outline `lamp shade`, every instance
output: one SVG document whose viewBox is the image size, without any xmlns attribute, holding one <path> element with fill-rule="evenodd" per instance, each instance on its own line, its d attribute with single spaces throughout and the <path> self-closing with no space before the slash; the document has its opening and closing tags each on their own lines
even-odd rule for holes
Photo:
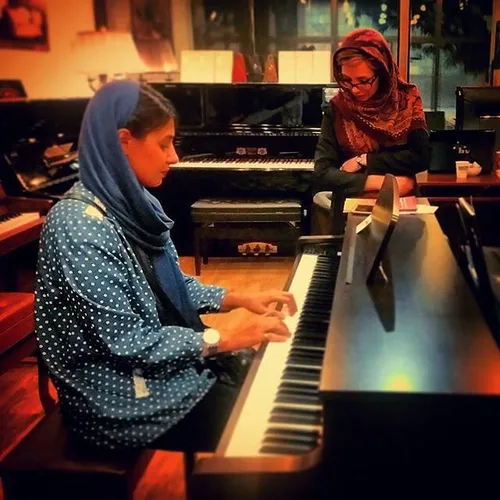
<svg viewBox="0 0 500 500">
<path fill-rule="evenodd" d="M 73 47 L 73 54 L 75 63 L 78 71 L 88 75 L 109 74 L 136 73 L 143 73 L 149 71 L 148 67 L 140 58 L 131 35 L 129 32 L 112 31 L 87 31 L 83 32 L 79 32 Z"/>
</svg>

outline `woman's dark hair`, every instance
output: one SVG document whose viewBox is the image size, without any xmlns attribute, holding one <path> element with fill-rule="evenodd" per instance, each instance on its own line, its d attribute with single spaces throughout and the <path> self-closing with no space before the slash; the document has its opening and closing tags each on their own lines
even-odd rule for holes
<svg viewBox="0 0 500 500">
<path fill-rule="evenodd" d="M 176 120 L 176 112 L 174 107 L 170 100 L 165 97 L 147 84 L 141 84 L 139 91 L 139 98 L 135 109 L 132 115 L 124 127 L 128 129 L 135 138 L 142 139 L 150 132 L 164 125 L 171 119 Z"/>
</svg>

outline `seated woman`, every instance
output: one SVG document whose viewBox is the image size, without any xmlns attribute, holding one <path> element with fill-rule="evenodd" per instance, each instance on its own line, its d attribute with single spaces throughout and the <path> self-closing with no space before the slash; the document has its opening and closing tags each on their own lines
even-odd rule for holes
<svg viewBox="0 0 500 500">
<path fill-rule="evenodd" d="M 414 193 L 416 186 L 415 174 L 428 168 L 430 160 L 430 146 L 421 97 L 416 86 L 406 82 L 400 77 L 398 68 L 388 44 L 381 34 L 371 29 L 357 29 L 350 33 L 333 57 L 334 74 L 340 90 L 325 108 L 321 132 L 315 155 L 315 177 L 316 191 L 326 191 L 352 197 L 375 197 L 381 186 L 385 173 L 396 175 L 401 197 Z"/>
<path fill-rule="evenodd" d="M 173 223 L 164 213 L 160 204 L 145 188 L 159 186 L 172 164 L 179 161 L 174 148 L 175 114 L 171 103 L 150 87 L 127 81 L 116 81 L 102 87 L 91 100 L 84 115 L 79 143 L 80 181 L 48 213 L 41 240 L 36 291 L 36 331 L 41 352 L 57 389 L 63 420 L 72 434 L 93 446 L 111 448 L 159 447 L 188 450 L 210 450 L 215 447 L 238 393 L 237 379 L 220 362 L 220 353 L 248 348 L 264 341 L 284 341 L 290 335 L 281 313 L 270 309 L 274 303 L 285 303 L 292 315 L 295 311 L 294 297 L 287 292 L 233 293 L 216 286 L 206 286 L 181 272 L 176 251 L 169 235 Z M 232 329 L 205 329 L 197 313 L 232 309 L 244 307 L 252 313 Z"/>
</svg>

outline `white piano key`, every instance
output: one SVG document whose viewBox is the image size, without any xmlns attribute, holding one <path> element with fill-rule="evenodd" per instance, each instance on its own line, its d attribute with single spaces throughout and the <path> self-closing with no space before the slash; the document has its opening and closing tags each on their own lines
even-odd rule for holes
<svg viewBox="0 0 500 500">
<path fill-rule="evenodd" d="M 244 404 L 236 426 L 230 439 L 225 455 L 234 457 L 241 456 L 258 456 L 265 430 L 271 427 L 268 421 L 278 389 L 291 345 L 291 338 L 287 341 L 282 343 L 269 343 Z M 284 319 L 293 337 L 304 305 L 309 285 L 317 262 L 317 255 L 304 254 L 301 258 L 289 290 L 294 295 L 297 305 L 297 312 L 294 316 L 290 316 Z M 296 426 L 287 426 L 287 428 L 299 428 Z M 311 430 L 317 427 L 311 426 Z M 298 426 L 303 428 L 308 426 Z"/>
<path fill-rule="evenodd" d="M 1 222 L 0 223 L 0 235 L 1 235 L 11 230 L 38 219 L 40 218 L 40 214 L 37 212 L 26 212 Z"/>
<path fill-rule="evenodd" d="M 254 161 L 235 161 L 220 159 L 196 159 L 178 162 L 170 167 L 173 169 L 209 169 L 232 170 L 310 170 L 314 170 L 314 161 L 311 159 L 302 159 L 289 161 L 283 160 L 270 160 L 256 158 Z"/>
</svg>

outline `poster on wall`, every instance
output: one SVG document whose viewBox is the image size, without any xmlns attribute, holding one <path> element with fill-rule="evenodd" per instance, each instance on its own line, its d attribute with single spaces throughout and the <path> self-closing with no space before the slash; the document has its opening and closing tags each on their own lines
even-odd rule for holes
<svg viewBox="0 0 500 500">
<path fill-rule="evenodd" d="M 47 21 L 46 0 L 0 0 L 0 48 L 18 49 L 44 51 L 49 51 Z"/>
</svg>

